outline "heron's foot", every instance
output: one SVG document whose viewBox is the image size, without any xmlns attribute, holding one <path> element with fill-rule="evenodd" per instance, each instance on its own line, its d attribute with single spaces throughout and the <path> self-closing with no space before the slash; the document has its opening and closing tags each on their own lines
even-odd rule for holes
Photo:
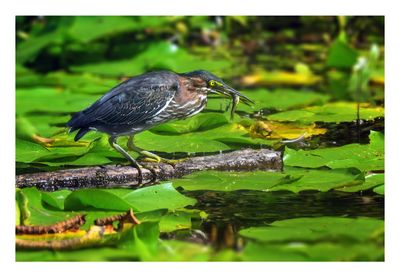
<svg viewBox="0 0 400 277">
<path fill-rule="evenodd" d="M 164 159 L 163 157 L 162 162 L 164 162 L 173 166 L 175 166 L 175 165 L 184 161 L 188 159 L 187 158 L 175 159 Z"/>
<path fill-rule="evenodd" d="M 182 159 L 169 159 L 163 158 L 158 156 L 158 158 L 148 157 L 142 159 L 142 161 L 156 163 L 166 163 L 171 165 L 174 166 L 179 163 L 185 160 L 186 160 L 186 158 Z"/>
<path fill-rule="evenodd" d="M 148 165 L 140 165 L 142 169 L 143 168 L 146 169 L 150 171 L 152 175 L 151 180 L 147 183 L 151 183 L 152 184 L 157 182 L 157 175 L 158 177 L 157 173 L 153 167 Z M 139 186 L 143 186 L 144 184 L 141 183 Z"/>
<path fill-rule="evenodd" d="M 139 164 L 137 162 L 136 164 L 132 164 L 130 165 L 137 169 L 138 173 L 138 184 L 137 184 L 140 188 L 143 184 L 143 175 L 142 168 L 144 167 Z"/>
<path fill-rule="evenodd" d="M 147 162 L 159 163 L 161 162 L 173 165 L 175 165 L 178 163 L 183 161 L 185 159 L 169 159 L 163 158 L 151 152 L 147 151 L 141 151 L 140 154 L 147 157 L 141 160 Z"/>
</svg>

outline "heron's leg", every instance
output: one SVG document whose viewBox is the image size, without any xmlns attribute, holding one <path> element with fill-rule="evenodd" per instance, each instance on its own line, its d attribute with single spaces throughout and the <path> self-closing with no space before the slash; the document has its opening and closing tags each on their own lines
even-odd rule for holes
<svg viewBox="0 0 400 277">
<path fill-rule="evenodd" d="M 163 158 L 149 151 L 147 151 L 141 148 L 134 145 L 134 137 L 132 134 L 128 139 L 127 146 L 129 150 L 134 151 L 149 158 L 148 161 L 155 162 L 160 163 L 158 162 L 163 162 L 171 164 L 175 164 L 181 161 L 182 160 L 172 160 Z"/>
<path fill-rule="evenodd" d="M 134 136 L 132 134 L 128 139 L 127 146 L 129 150 L 134 151 L 143 155 L 150 158 L 156 162 L 161 162 L 162 160 L 163 159 L 159 156 L 151 152 L 145 150 L 136 146 L 133 141 Z"/>
<path fill-rule="evenodd" d="M 126 158 L 131 164 L 133 166 L 138 170 L 138 179 L 139 185 L 142 184 L 143 178 L 141 167 L 137 161 L 128 154 L 130 153 L 127 152 L 120 146 L 116 143 L 116 138 L 118 138 L 114 136 L 110 136 L 109 139 L 109 143 L 112 147 Z"/>
</svg>

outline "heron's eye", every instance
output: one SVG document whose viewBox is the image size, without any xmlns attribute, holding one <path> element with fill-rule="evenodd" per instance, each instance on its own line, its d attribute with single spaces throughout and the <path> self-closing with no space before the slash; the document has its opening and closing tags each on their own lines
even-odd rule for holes
<svg viewBox="0 0 400 277">
<path fill-rule="evenodd" d="M 212 87 L 216 85 L 216 82 L 213 80 L 212 79 L 209 83 L 210 86 Z"/>
</svg>

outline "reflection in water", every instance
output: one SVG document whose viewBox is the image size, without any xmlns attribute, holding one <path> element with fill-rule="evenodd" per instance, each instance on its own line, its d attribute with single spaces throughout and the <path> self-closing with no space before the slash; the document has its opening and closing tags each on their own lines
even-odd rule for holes
<svg viewBox="0 0 400 277">
<path fill-rule="evenodd" d="M 372 217 L 382 219 L 384 218 L 384 197 L 373 193 L 367 192 L 349 193 L 333 191 L 324 193 L 311 191 L 303 192 L 297 194 L 290 192 L 268 192 L 243 190 L 241 191 L 225 192 L 209 191 L 183 191 L 184 195 L 199 199 L 195 207 L 208 213 L 208 217 L 206 221 L 197 223 L 200 230 L 206 237 L 202 239 L 202 243 L 209 243 L 218 249 L 226 247 L 241 250 L 244 240 L 236 235 L 239 230 L 251 226 L 260 226 L 265 225 L 277 220 L 281 220 L 302 217 L 337 216 L 352 217 Z"/>
</svg>

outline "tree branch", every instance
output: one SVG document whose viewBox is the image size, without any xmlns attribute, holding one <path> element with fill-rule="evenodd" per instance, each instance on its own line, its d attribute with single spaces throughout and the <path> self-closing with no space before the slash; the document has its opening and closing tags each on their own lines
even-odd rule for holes
<svg viewBox="0 0 400 277">
<path fill-rule="evenodd" d="M 60 189 L 101 188 L 131 187 L 138 185 L 138 172 L 134 167 L 128 166 L 121 166 L 110 165 L 106 166 L 100 166 L 63 170 L 52 172 L 41 172 L 39 173 L 16 175 L 16 187 L 20 188 L 27 187 L 36 187 L 42 190 L 52 191 Z M 224 171 L 228 170 L 237 171 L 266 170 L 282 170 L 282 164 L 281 152 L 265 149 L 256 150 L 250 149 L 245 149 L 232 152 L 202 157 L 195 157 L 187 159 L 173 166 L 165 163 L 140 163 L 147 167 L 151 167 L 154 171 L 157 181 L 179 178 L 183 176 L 196 171 L 211 170 L 220 170 Z M 153 181 L 153 173 L 144 167 L 143 172 L 143 184 Z"/>
</svg>

